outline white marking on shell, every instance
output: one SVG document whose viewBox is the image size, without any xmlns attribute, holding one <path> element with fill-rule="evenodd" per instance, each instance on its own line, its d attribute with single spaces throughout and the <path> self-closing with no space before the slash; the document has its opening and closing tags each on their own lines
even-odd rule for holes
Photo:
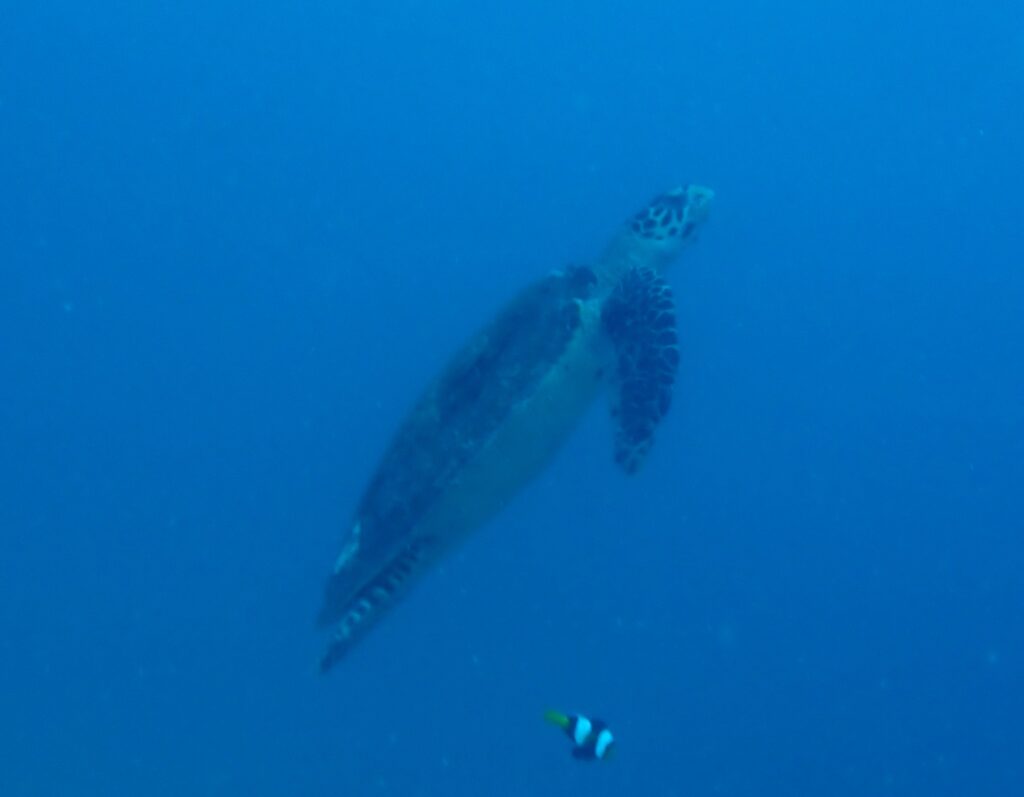
<svg viewBox="0 0 1024 797">
<path fill-rule="evenodd" d="M 359 549 L 359 540 L 361 533 L 361 522 L 357 522 L 351 529 L 350 540 L 344 547 L 337 558 L 333 570 L 334 574 L 338 574 L 352 559 Z"/>
</svg>

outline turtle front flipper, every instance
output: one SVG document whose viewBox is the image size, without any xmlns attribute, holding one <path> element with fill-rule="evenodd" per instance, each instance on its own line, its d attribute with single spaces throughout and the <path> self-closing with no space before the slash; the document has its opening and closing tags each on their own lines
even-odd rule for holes
<svg viewBox="0 0 1024 797">
<path fill-rule="evenodd" d="M 603 306 L 601 319 L 602 327 L 612 344 L 614 355 L 612 413 L 616 423 L 615 460 L 628 473 L 637 472 L 652 445 L 654 429 L 668 411 L 671 401 L 671 392 L 679 361 L 674 302 L 670 287 L 652 268 L 629 268 Z"/>
</svg>

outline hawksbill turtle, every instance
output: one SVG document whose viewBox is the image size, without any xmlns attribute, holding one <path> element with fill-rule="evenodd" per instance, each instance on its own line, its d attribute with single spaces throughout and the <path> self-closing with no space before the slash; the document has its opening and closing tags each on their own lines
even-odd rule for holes
<svg viewBox="0 0 1024 797">
<path fill-rule="evenodd" d="M 693 184 L 661 194 L 626 222 L 594 264 L 558 270 L 529 285 L 463 347 L 425 391 L 398 430 L 363 495 L 328 580 L 317 624 L 332 631 L 320 663 L 323 672 L 338 662 L 432 562 L 493 515 L 550 460 L 603 387 L 609 387 L 615 430 L 614 457 L 625 472 L 636 472 L 651 446 L 655 427 L 667 412 L 679 360 L 673 296 L 662 275 L 706 219 L 713 192 Z"/>
</svg>

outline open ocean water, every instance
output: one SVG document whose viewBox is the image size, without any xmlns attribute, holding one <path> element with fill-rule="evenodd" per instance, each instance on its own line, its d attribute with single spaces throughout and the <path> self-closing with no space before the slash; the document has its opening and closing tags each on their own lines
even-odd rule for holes
<svg viewBox="0 0 1024 797">
<path fill-rule="evenodd" d="M 0 796 L 539 797 L 546 795 L 1015 797 L 1024 794 L 1024 13 L 1021 2 L 564 2 L 31 2 L 5 0 L 0 15 Z M 545 474 L 435 571 L 329 676 L 315 673 L 323 638 L 313 627 L 323 584 L 361 490 L 404 412 L 457 345 L 533 277 L 597 256 L 616 226 L 658 192 L 689 181 L 716 189 L 710 222 L 671 272 L 684 354 L 673 406 L 643 472 L 629 479 L 614 468 L 606 406 L 596 406 Z M 541 714 L 550 707 L 604 717 L 618 738 L 614 761 L 581 764 Z"/>
</svg>

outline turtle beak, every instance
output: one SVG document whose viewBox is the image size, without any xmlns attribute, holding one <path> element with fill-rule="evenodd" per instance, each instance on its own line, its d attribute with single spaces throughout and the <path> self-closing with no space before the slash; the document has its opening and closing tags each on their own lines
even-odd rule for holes
<svg viewBox="0 0 1024 797">
<path fill-rule="evenodd" d="M 686 188 L 687 194 L 687 209 L 688 221 L 696 224 L 700 224 L 706 220 L 710 210 L 710 206 L 714 196 L 714 192 L 712 189 L 696 185 L 691 185 Z"/>
</svg>

